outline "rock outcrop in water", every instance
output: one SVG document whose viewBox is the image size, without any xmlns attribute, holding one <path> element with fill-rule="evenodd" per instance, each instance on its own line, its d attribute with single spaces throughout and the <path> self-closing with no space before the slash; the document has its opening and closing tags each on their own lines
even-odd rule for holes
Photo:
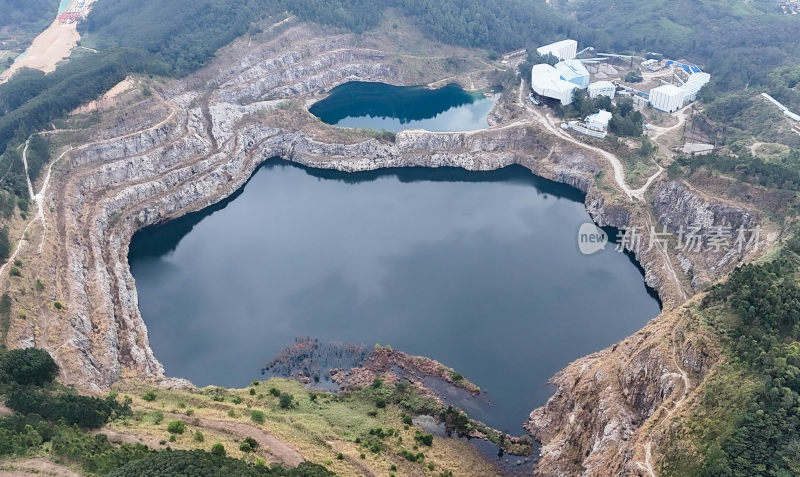
<svg viewBox="0 0 800 477">
<path fill-rule="evenodd" d="M 629 200 L 615 186 L 608 163 L 593 152 L 555 138 L 531 120 L 509 118 L 505 112 L 516 109 L 513 103 L 498 104 L 491 129 L 466 133 L 400 132 L 392 143 L 322 125 L 303 106 L 334 86 L 352 80 L 415 84 L 420 77 L 406 78 L 407 59 L 361 45 L 352 35 L 327 35 L 314 27 L 287 22 L 252 44 L 240 41 L 225 50 L 215 64 L 185 80 L 167 85 L 159 96 L 115 113 L 115 117 L 90 131 L 84 144 L 71 149 L 53 169 L 53 182 L 46 197 L 47 231 L 40 256 L 31 257 L 45 273 L 50 300 L 59 300 L 67 306 L 61 311 L 43 305 L 27 320 L 16 320 L 9 338 L 12 345 L 35 344 L 50 351 L 62 367 L 64 381 L 103 389 L 125 376 L 164 380 L 164 370 L 149 347 L 147 330 L 138 309 L 136 288 L 127 263 L 129 240 L 136 230 L 212 205 L 239 189 L 261 163 L 275 155 L 311 167 L 353 171 L 410 166 L 453 166 L 473 170 L 491 170 L 517 163 L 542 176 L 585 191 L 587 209 L 599 224 L 619 227 L 667 225 L 673 229 L 695 215 L 712 223 L 751 224 L 759 218 L 749 210 L 705 198 L 684 184 L 665 180 L 654 185 L 652 206 Z M 667 313 L 619 345 L 573 363 L 553 380 L 558 390 L 546 406 L 533 413 L 527 428 L 545 444 L 540 474 L 570 472 L 578 468 L 594 474 L 629 466 L 638 429 L 678 387 L 679 368 L 672 363 L 668 338 L 675 320 Z M 678 257 L 665 250 L 655 249 L 637 253 L 648 284 L 657 289 L 668 309 L 684 301 L 698 287 L 723 275 L 743 257 L 707 254 Z M 690 343 L 679 359 L 696 361 L 700 378 L 708 360 Z M 419 58 L 421 64 L 442 60 Z"/>
</svg>

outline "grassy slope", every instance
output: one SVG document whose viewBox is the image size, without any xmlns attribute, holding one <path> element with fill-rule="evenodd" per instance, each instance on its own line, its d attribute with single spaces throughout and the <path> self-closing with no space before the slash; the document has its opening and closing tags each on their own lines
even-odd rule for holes
<svg viewBox="0 0 800 477">
<path fill-rule="evenodd" d="M 458 440 L 435 437 L 432 448 L 420 445 L 418 450 L 413 450 L 416 425 L 405 429 L 400 408 L 391 403 L 384 409 L 375 408 L 375 396 L 389 393 L 392 386 L 384 385 L 381 389 L 357 391 L 345 397 L 319 392 L 316 401 L 311 401 L 309 391 L 293 380 L 273 379 L 252 387 L 257 393 L 250 396 L 249 389 L 225 390 L 220 394 L 213 388 L 190 390 L 156 390 L 157 399 L 149 403 L 140 397 L 151 388 L 143 383 L 119 383 L 119 392 L 132 398 L 136 417 L 110 424 L 113 430 L 142 437 L 147 442 L 168 441 L 167 423 L 177 414 L 185 414 L 191 409 L 190 415 L 184 418 L 188 431 L 167 445 L 179 449 L 203 448 L 208 451 L 216 441 L 224 444 L 229 456 L 254 458 L 241 452 L 236 437 L 191 424 L 192 418 L 207 419 L 256 426 L 269 432 L 289 443 L 308 460 L 324 465 L 340 475 L 363 475 L 362 465 L 379 475 L 389 475 L 392 463 L 397 467 L 397 475 L 437 474 L 448 469 L 455 475 L 495 475 L 494 469 L 467 444 Z M 396 437 L 381 439 L 384 449 L 376 453 L 354 442 L 356 438 L 370 439 L 369 430 L 378 427 L 397 430 L 403 442 Z M 298 405 L 290 409 L 281 409 L 276 398 L 268 393 L 272 386 L 293 395 Z M 402 448 L 425 453 L 425 463 L 412 463 L 399 454 Z M 251 410 L 262 410 L 266 418 L 263 424 L 252 422 Z M 191 434 L 200 429 L 206 437 L 203 443 L 195 442 Z M 154 418 L 158 410 L 167 417 L 157 424 Z M 224 402 L 214 401 L 213 395 L 224 395 Z M 233 404 L 236 396 L 242 400 L 240 404 Z M 339 451 L 345 457 L 341 460 L 336 457 Z M 427 466 L 434 463 L 434 474 Z M 368 415 L 372 411 L 378 411 L 375 416 Z"/>
</svg>

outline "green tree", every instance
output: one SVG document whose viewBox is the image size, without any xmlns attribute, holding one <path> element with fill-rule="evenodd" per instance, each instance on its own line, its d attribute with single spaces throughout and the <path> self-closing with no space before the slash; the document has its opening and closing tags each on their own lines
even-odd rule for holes
<svg viewBox="0 0 800 477">
<path fill-rule="evenodd" d="M 292 407 L 294 398 L 291 394 L 284 392 L 282 392 L 279 397 L 279 404 L 282 409 L 286 409 Z"/>
<path fill-rule="evenodd" d="M 58 374 L 59 370 L 57 365 L 50 355 L 46 351 L 35 348 L 27 348 L 23 349 L 11 350 L 0 357 L 0 377 L 22 385 L 33 385 L 40 386 L 46 383 L 53 381 Z"/>
</svg>

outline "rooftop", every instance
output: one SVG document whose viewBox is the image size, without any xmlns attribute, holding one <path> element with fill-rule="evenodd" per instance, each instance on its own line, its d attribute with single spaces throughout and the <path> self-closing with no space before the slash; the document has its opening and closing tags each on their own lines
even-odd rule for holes
<svg viewBox="0 0 800 477">
<path fill-rule="evenodd" d="M 595 122 L 604 124 L 608 124 L 612 117 L 612 113 L 606 110 L 602 109 L 600 111 L 587 117 L 586 120 L 588 122 Z"/>
<path fill-rule="evenodd" d="M 546 64 L 538 64 L 533 66 L 532 71 L 532 81 L 534 84 L 534 89 L 549 89 L 559 91 L 568 91 L 576 88 L 575 84 L 562 79 L 560 74 L 553 66 Z"/>
<path fill-rule="evenodd" d="M 563 78 L 567 79 L 585 76 L 589 76 L 589 72 L 580 60 L 566 60 L 560 62 L 555 65 L 556 69 Z"/>
<path fill-rule="evenodd" d="M 702 87 L 709 82 L 711 77 L 710 74 L 703 72 L 699 72 L 691 74 L 685 84 L 680 87 L 688 96 L 692 96 L 699 92 Z"/>
<path fill-rule="evenodd" d="M 598 81 L 591 83 L 589 86 L 590 89 L 602 89 L 611 88 L 615 89 L 616 87 L 614 84 L 608 81 Z"/>
<path fill-rule="evenodd" d="M 663 85 L 653 89 L 650 93 L 652 97 L 652 95 L 655 91 L 665 94 L 669 96 L 675 96 L 684 94 L 684 91 L 680 88 L 671 84 L 667 85 Z"/>
<path fill-rule="evenodd" d="M 577 44 L 577 40 L 566 39 L 560 41 L 545 45 L 544 45 L 539 49 L 555 49 L 563 47 L 570 46 L 573 44 Z"/>
</svg>

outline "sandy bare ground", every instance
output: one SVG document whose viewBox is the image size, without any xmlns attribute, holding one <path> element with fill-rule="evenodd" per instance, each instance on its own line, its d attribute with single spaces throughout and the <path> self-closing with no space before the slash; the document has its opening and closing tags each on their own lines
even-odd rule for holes
<svg viewBox="0 0 800 477">
<path fill-rule="evenodd" d="M 185 421 L 189 424 L 241 438 L 248 437 L 254 438 L 260 444 L 260 450 L 267 452 L 270 462 L 280 462 L 293 467 L 298 465 L 305 460 L 302 455 L 288 443 L 282 440 L 271 433 L 258 427 L 245 423 L 216 420 L 201 418 L 193 418 Z"/>
<path fill-rule="evenodd" d="M 47 73 L 55 70 L 57 63 L 69 56 L 71 51 L 77 44 L 80 38 L 75 23 L 62 25 L 58 20 L 54 20 L 48 28 L 35 38 L 28 50 L 26 56 L 12 65 L 9 69 L 0 74 L 0 82 L 4 82 L 19 70 L 24 67 L 42 70 Z"/>
<path fill-rule="evenodd" d="M 41 476 L 72 477 L 82 477 L 82 474 L 76 472 L 68 467 L 56 464 L 44 459 L 24 459 L 20 460 L 0 460 L 0 477 L 18 477 Z"/>
<path fill-rule="evenodd" d="M 109 441 L 116 443 L 131 444 L 141 444 L 149 447 L 152 449 L 158 449 L 162 447 L 160 443 L 163 438 L 158 436 L 150 435 L 142 433 L 130 433 L 109 428 L 110 427 L 104 427 L 93 432 L 94 435 L 101 434 L 106 435 Z"/>
<path fill-rule="evenodd" d="M 128 77 L 113 87 L 99 98 L 75 109 L 69 114 L 84 114 L 93 112 L 99 110 L 105 110 L 115 106 L 116 104 L 116 98 L 122 94 L 132 89 L 136 86 L 135 79 Z"/>
</svg>

